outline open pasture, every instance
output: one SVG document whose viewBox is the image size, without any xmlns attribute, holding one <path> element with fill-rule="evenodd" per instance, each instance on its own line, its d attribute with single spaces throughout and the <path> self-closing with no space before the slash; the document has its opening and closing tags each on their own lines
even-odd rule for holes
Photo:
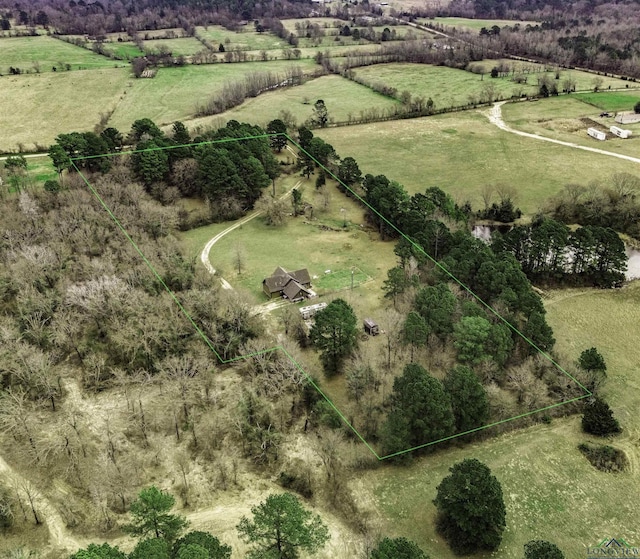
<svg viewBox="0 0 640 559">
<path fill-rule="evenodd" d="M 136 44 L 132 42 L 122 42 L 103 43 L 103 48 L 105 52 L 112 54 L 119 58 L 126 60 L 140 56 L 144 56 L 144 52 L 140 50 Z"/>
<path fill-rule="evenodd" d="M 266 93 L 254 98 L 246 100 L 242 105 L 219 115 L 194 119 L 186 123 L 190 128 L 206 127 L 213 122 L 218 123 L 220 119 L 229 120 L 233 119 L 243 122 L 253 122 L 264 126 L 270 121 L 279 117 L 281 111 L 286 110 L 294 117 L 300 126 L 312 116 L 313 105 L 317 99 L 323 99 L 328 110 L 329 118 L 338 121 L 348 120 L 349 116 L 357 117 L 362 109 L 374 107 L 384 110 L 398 104 L 398 102 L 381 95 L 363 86 L 336 75 L 329 75 L 314 79 L 302 85 Z"/>
<path fill-rule="evenodd" d="M 463 28 L 469 30 L 476 30 L 480 31 L 483 27 L 489 29 L 494 26 L 502 27 L 507 26 L 513 27 L 517 25 L 524 27 L 527 25 L 535 26 L 539 23 L 534 21 L 518 20 L 490 19 L 476 19 L 452 17 L 436 17 L 432 18 L 420 18 L 418 22 L 428 24 L 437 24 L 450 27 Z"/>
<path fill-rule="evenodd" d="M 640 420 L 637 414 L 637 396 L 640 385 L 637 373 L 637 325 L 640 318 L 640 281 L 619 290 L 563 290 L 546 293 L 545 300 L 548 319 L 558 341 L 556 347 L 563 361 L 576 360 L 582 350 L 596 346 L 608 364 L 608 378 L 603 391 L 625 431 L 620 435 L 604 441 L 582 434 L 579 416 L 557 419 L 548 425 L 537 425 L 464 447 L 440 448 L 432 455 L 418 459 L 408 467 L 397 467 L 390 464 L 363 476 L 353 487 L 363 501 L 372 503 L 380 512 L 384 529 L 414 540 L 433 557 L 451 559 L 455 557 L 434 529 L 436 488 L 452 464 L 467 458 L 475 458 L 487 464 L 501 482 L 507 511 L 507 526 L 501 548 L 494 554 L 478 554 L 482 558 L 522 559 L 524 543 L 532 539 L 543 539 L 556 543 L 568 559 L 584 559 L 587 545 L 593 546 L 615 532 L 633 545 L 640 540 L 636 504 L 640 497 L 640 482 L 637 474 L 639 451 Z M 627 472 L 614 474 L 601 472 L 592 467 L 577 449 L 577 445 L 586 441 L 608 444 L 625 451 L 631 465 Z"/>
<path fill-rule="evenodd" d="M 244 27 L 242 31 L 236 32 L 228 30 L 220 26 L 196 27 L 196 34 L 216 46 L 223 44 L 224 48 L 228 50 L 232 49 L 251 50 L 266 50 L 281 49 L 288 46 L 287 42 L 268 32 L 259 33 L 255 31 L 253 25 Z"/>
<path fill-rule="evenodd" d="M 96 54 L 89 50 L 44 35 L 40 36 L 0 38 L 0 74 L 9 74 L 9 67 L 20 68 L 23 73 L 52 72 L 54 66 L 60 71 L 64 69 L 65 65 L 69 64 L 72 70 L 85 69 L 113 68 L 118 63 L 103 56 Z"/>
<path fill-rule="evenodd" d="M 611 117 L 600 117 L 601 109 L 581 101 L 581 96 L 572 95 L 541 100 L 535 103 L 521 103 L 507 104 L 502 107 L 503 118 L 506 123 L 515 129 L 537 134 L 543 136 L 640 158 L 640 123 L 620 125 Z M 595 140 L 587 135 L 587 128 L 595 122 L 600 125 L 604 131 L 613 125 L 621 126 L 632 131 L 633 135 L 627 139 L 621 139 L 610 134 L 606 142 L 602 142 Z M 640 175 L 640 170 L 636 165 L 631 169 L 626 169 L 633 174 Z M 602 94 L 590 94 L 594 96 Z"/>
<path fill-rule="evenodd" d="M 355 69 L 355 75 L 370 82 L 383 83 L 391 87 L 397 88 L 398 94 L 406 90 L 415 96 L 424 96 L 433 100 L 436 108 L 442 108 L 467 105 L 471 96 L 478 100 L 487 85 L 493 85 L 499 97 L 508 98 L 522 91 L 529 92 L 534 90 L 530 87 L 524 87 L 507 80 L 495 80 L 465 71 L 441 66 L 407 63 L 395 63 L 370 66 Z"/>
<path fill-rule="evenodd" d="M 76 131 L 91 131 L 100 119 L 100 114 L 115 106 L 131 81 L 128 68 L 120 68 L 75 72 L 53 73 L 34 75 L 2 77 L 2 100 L 0 104 L 0 119 L 4 131 L 0 139 L 0 151 L 14 151 L 21 143 L 25 149 L 34 149 L 36 143 L 45 147 L 51 144 L 58 134 Z"/>
<path fill-rule="evenodd" d="M 517 204 L 525 214 L 533 214 L 548 198 L 561 190 L 568 183 L 586 184 L 595 179 L 604 179 L 617 172 L 637 173 L 637 164 L 522 137 L 503 131 L 488 122 L 488 118 L 479 111 L 467 111 L 461 113 L 441 115 L 417 119 L 387 122 L 313 131 L 333 146 L 341 157 L 351 156 L 355 158 L 363 173 L 384 174 L 390 179 L 399 181 L 411 193 L 422 191 L 431 186 L 438 186 L 450 193 L 461 203 L 469 200 L 475 209 L 482 207 L 481 190 L 488 185 L 511 186 L 515 191 Z"/>
<path fill-rule="evenodd" d="M 173 56 L 178 56 L 182 55 L 187 56 L 191 55 L 206 48 L 198 40 L 192 37 L 182 37 L 184 38 L 164 39 L 157 39 L 145 41 L 143 43 L 145 52 L 160 52 L 162 49 L 172 53 Z"/>
<path fill-rule="evenodd" d="M 224 87 L 225 82 L 241 80 L 243 76 L 255 72 L 271 72 L 284 74 L 289 67 L 297 66 L 306 71 L 314 66 L 313 61 L 302 60 L 298 61 L 276 61 L 205 65 L 199 66 L 187 66 L 171 68 L 160 68 L 155 78 L 132 80 L 126 94 L 119 103 L 110 121 L 110 125 L 122 130 L 127 130 L 135 120 L 148 117 L 158 124 L 169 124 L 177 120 L 184 120 L 195 117 L 198 105 L 205 103 L 209 98 Z"/>
</svg>

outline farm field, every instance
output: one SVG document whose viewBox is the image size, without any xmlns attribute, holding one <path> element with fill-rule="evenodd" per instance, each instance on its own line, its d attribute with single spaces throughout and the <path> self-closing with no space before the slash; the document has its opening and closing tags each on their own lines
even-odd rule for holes
<svg viewBox="0 0 640 559">
<path fill-rule="evenodd" d="M 640 92 L 636 86 L 636 91 L 609 92 L 587 93 L 576 94 L 577 99 L 600 109 L 607 111 L 632 111 L 635 104 L 640 101 Z"/>
<path fill-rule="evenodd" d="M 243 50 L 266 50 L 281 49 L 289 46 L 287 42 L 268 32 L 259 33 L 254 31 L 253 25 L 245 27 L 241 32 L 230 31 L 220 26 L 196 27 L 196 34 L 204 39 L 209 41 L 217 47 L 218 44 L 223 44 L 226 49 L 230 49 L 239 48 Z"/>
<path fill-rule="evenodd" d="M 595 107 L 582 101 L 580 96 L 565 97 L 551 98 L 534 103 L 519 103 L 503 105 L 502 112 L 505 123 L 516 129 L 560 140 L 597 148 L 634 157 L 640 157 L 640 123 L 620 125 L 612 118 L 600 117 L 601 109 Z M 606 142 L 596 141 L 587 135 L 587 128 L 595 124 L 599 125 L 603 132 L 613 125 L 621 126 L 625 129 L 632 130 L 633 134 L 629 139 L 621 139 L 610 134 Z M 640 172 L 637 167 L 631 171 L 635 175 Z M 635 98 L 631 93 L 628 99 Z M 601 94 L 591 94 L 595 96 Z"/>
<path fill-rule="evenodd" d="M 0 38 L 0 74 L 8 74 L 10 66 L 19 68 L 25 73 L 36 73 L 36 64 L 40 72 L 52 72 L 52 67 L 57 67 L 59 72 L 68 63 L 72 70 L 111 68 L 123 64 L 83 48 L 46 36 L 28 37 Z"/>
<path fill-rule="evenodd" d="M 187 56 L 191 55 L 206 48 L 198 40 L 192 37 L 182 37 L 184 38 L 166 39 L 161 39 L 149 40 L 142 42 L 146 51 L 157 52 L 161 49 L 167 49 L 174 56 L 178 56 L 182 55 Z"/>
<path fill-rule="evenodd" d="M 606 359 L 609 374 L 604 393 L 624 429 L 623 434 L 606 442 L 626 452 L 631 464 L 631 470 L 620 474 L 603 473 L 592 467 L 576 448 L 582 442 L 604 442 L 581 433 L 579 416 L 553 420 L 550 425 L 537 425 L 461 448 L 441 449 L 431 456 L 420 458 L 407 468 L 387 465 L 357 481 L 354 490 L 362 499 L 382 511 L 384 528 L 418 542 L 432 557 L 451 559 L 455 557 L 432 528 L 436 510 L 431 502 L 436 494 L 436 487 L 452 464 L 466 458 L 476 458 L 487 464 L 501 482 L 507 508 L 507 526 L 502 544 L 496 555 L 481 554 L 476 557 L 496 556 L 508 559 L 521 559 L 523 544 L 530 539 L 545 539 L 556 543 L 563 551 L 567 559 L 584 559 L 586 545 L 595 545 L 605 537 L 622 537 L 633 544 L 640 539 L 635 503 L 640 497 L 637 469 L 640 422 L 636 412 L 636 397 L 640 386 L 637 376 L 637 324 L 640 319 L 640 282 L 635 282 L 620 290 L 557 291 L 548 293 L 545 302 L 549 323 L 553 327 L 562 361 L 574 361 L 582 350 L 596 346 Z"/>
<path fill-rule="evenodd" d="M 111 53 L 119 58 L 127 60 L 138 56 L 142 56 L 145 54 L 132 42 L 114 42 L 112 43 L 103 43 L 103 47 L 105 52 Z"/>
<path fill-rule="evenodd" d="M 405 90 L 416 96 L 431 97 L 435 103 L 436 108 L 467 105 L 471 97 L 477 100 L 482 99 L 489 87 L 494 87 L 494 98 L 508 98 L 524 94 L 531 95 L 538 94 L 538 79 L 545 75 L 554 80 L 556 74 L 555 70 L 544 71 L 541 65 L 505 60 L 486 60 L 472 64 L 484 66 L 486 72 L 490 74 L 491 68 L 502 62 L 509 64 L 517 74 L 526 71 L 527 84 L 518 84 L 509 77 L 493 78 L 461 70 L 439 66 L 405 63 L 384 64 L 354 69 L 356 75 L 371 82 L 383 83 L 397 89 L 399 94 Z M 593 89 L 594 75 L 576 70 L 560 70 L 559 83 L 568 78 L 574 80 L 578 90 Z M 628 82 L 614 78 L 603 78 L 603 88 L 618 88 L 628 86 Z"/>
<path fill-rule="evenodd" d="M 422 23 L 430 24 L 438 24 L 451 27 L 464 28 L 470 30 L 476 30 L 480 31 L 483 27 L 489 29 L 494 26 L 502 27 L 519 25 L 523 27 L 527 25 L 536 26 L 539 22 L 533 21 L 520 20 L 488 19 L 476 19 L 452 17 L 435 17 L 430 19 L 420 18 L 418 21 Z"/>
<path fill-rule="evenodd" d="M 410 193 L 421 191 L 431 186 L 438 186 L 453 195 L 458 202 L 470 201 L 474 208 L 482 207 L 481 192 L 485 185 L 503 185 L 513 187 L 517 193 L 516 202 L 525 214 L 533 214 L 549 197 L 558 192 L 569 182 L 586 184 L 595 179 L 604 179 L 617 172 L 637 173 L 637 164 L 521 137 L 506 132 L 489 123 L 488 118 L 478 110 L 417 119 L 370 124 L 342 128 L 318 130 L 314 132 L 333 145 L 340 157 L 353 156 L 364 173 L 384 174 L 404 185 Z"/>
<path fill-rule="evenodd" d="M 91 131 L 100 119 L 100 114 L 114 107 L 127 88 L 127 84 L 131 81 L 128 68 L 119 68 L 34 75 L 2 77 L 2 102 L 0 106 L 0 120 L 3 124 L 3 134 L 0 140 L 0 151 L 14 151 L 21 143 L 26 150 L 34 149 L 36 143 L 46 148 L 52 143 L 58 134 L 76 131 Z"/>
<path fill-rule="evenodd" d="M 284 110 L 289 111 L 300 125 L 311 117 L 313 105 L 317 99 L 324 99 L 330 118 L 336 121 L 346 121 L 350 116 L 357 117 L 364 108 L 378 108 L 382 110 L 398 105 L 398 101 L 392 100 L 369 89 L 339 76 L 331 75 L 314 79 L 302 85 L 266 93 L 246 101 L 240 106 L 218 115 L 193 119 L 186 123 L 191 128 L 206 127 L 212 123 L 233 119 L 243 122 L 254 122 L 264 126 L 270 121 L 279 117 L 279 113 Z"/>
</svg>

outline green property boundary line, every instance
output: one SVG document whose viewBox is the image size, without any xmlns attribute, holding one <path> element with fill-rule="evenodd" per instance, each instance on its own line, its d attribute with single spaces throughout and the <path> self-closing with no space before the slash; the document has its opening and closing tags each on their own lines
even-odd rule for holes
<svg viewBox="0 0 640 559">
<path fill-rule="evenodd" d="M 513 421 L 590 397 L 592 393 L 531 340 L 514 326 L 433 258 L 429 254 L 371 206 L 348 186 L 285 133 L 264 134 L 239 138 L 230 138 L 173 146 L 150 148 L 83 157 L 70 157 L 70 162 L 91 192 L 145 263 L 155 277 L 164 288 L 209 348 L 214 353 L 221 364 L 227 364 L 278 351 L 282 351 L 372 454 L 380 461 L 406 454 L 424 448 Z M 314 161 L 326 174 L 334 179 L 361 203 L 381 219 L 416 249 L 423 254 L 438 268 L 509 328 L 523 339 L 561 372 L 579 386 L 586 393 L 580 396 L 469 430 L 389 454 L 380 456 L 341 412 L 332 401 L 320 388 L 288 351 L 282 345 L 229 359 L 223 359 L 210 340 L 199 327 L 171 289 L 167 285 L 158 272 L 96 190 L 76 165 L 76 161 L 106 157 L 112 157 L 137 153 L 181 148 L 265 138 L 270 138 L 275 136 L 283 136 L 298 149 Z"/>
</svg>

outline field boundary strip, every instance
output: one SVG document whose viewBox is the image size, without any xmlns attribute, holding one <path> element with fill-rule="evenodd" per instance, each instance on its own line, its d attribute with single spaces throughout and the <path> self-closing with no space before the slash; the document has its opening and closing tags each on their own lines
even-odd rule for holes
<svg viewBox="0 0 640 559">
<path fill-rule="evenodd" d="M 514 326 L 433 258 L 419 245 L 414 242 L 397 227 L 383 216 L 334 174 L 285 133 L 249 136 L 240 138 L 231 138 L 165 147 L 158 147 L 139 150 L 134 150 L 83 157 L 74 157 L 70 159 L 72 165 L 90 191 L 166 291 L 221 364 L 228 364 L 279 351 L 283 352 L 296 368 L 317 391 L 371 453 L 380 461 L 406 454 L 414 451 L 520 419 L 590 397 L 593 394 L 523 333 Z M 283 136 L 298 149 L 309 157 L 329 176 L 335 180 L 363 205 L 376 215 L 421 253 L 480 304 L 525 341 L 562 373 L 580 387 L 585 394 L 479 427 L 385 455 L 380 456 L 367 441 L 287 350 L 281 345 L 248 354 L 225 359 L 220 355 L 211 341 L 199 327 L 173 291 L 167 285 L 146 255 L 142 251 L 123 225 L 95 188 L 76 165 L 76 161 L 106 157 L 113 157 L 137 153 L 233 142 L 270 137 Z"/>
</svg>

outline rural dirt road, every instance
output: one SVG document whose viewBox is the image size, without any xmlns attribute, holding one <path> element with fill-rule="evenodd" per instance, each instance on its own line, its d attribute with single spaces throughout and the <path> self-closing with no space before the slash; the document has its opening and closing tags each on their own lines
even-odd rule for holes
<svg viewBox="0 0 640 559">
<path fill-rule="evenodd" d="M 622 159 L 636 163 L 640 163 L 640 158 L 634 157 L 592 147 L 584 146 L 570 142 L 563 141 L 543 136 L 537 134 L 529 133 L 514 129 L 505 123 L 502 117 L 502 107 L 507 101 L 501 101 L 495 103 L 493 107 L 488 111 L 482 111 L 488 117 L 490 122 L 506 132 L 533 139 L 553 143 L 567 147 L 578 149 L 616 158 Z"/>
</svg>

